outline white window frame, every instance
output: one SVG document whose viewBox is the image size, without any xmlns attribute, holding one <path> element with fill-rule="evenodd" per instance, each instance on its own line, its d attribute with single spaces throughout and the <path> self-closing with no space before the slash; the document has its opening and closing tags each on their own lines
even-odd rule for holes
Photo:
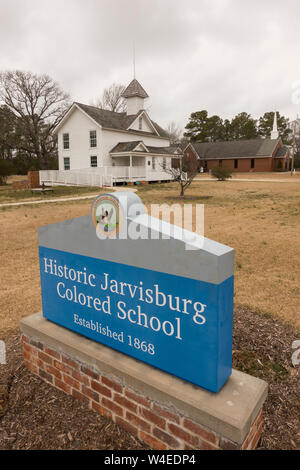
<svg viewBox="0 0 300 470">
<path fill-rule="evenodd" d="M 66 171 L 70 170 L 70 161 L 70 157 L 64 157 L 63 161 L 64 165 L 64 170 Z M 66 160 L 68 160 L 68 165 L 67 165 L 69 168 L 66 168 L 66 164 Z"/>
<path fill-rule="evenodd" d="M 98 167 L 98 159 L 97 155 L 91 155 L 90 158 L 90 167 L 93 168 Z M 92 159 L 96 159 L 96 165 L 92 164 Z"/>
<path fill-rule="evenodd" d="M 90 130 L 89 133 L 90 148 L 97 148 L 97 131 L 95 130 Z M 92 135 L 90 134 L 95 133 L 95 137 L 90 136 Z M 95 145 L 92 145 L 92 142 L 95 141 Z"/>
<path fill-rule="evenodd" d="M 67 133 L 63 133 L 62 137 L 63 145 L 63 150 L 69 150 L 70 148 L 70 137 L 68 131 Z M 65 140 L 65 136 L 67 136 L 67 147 L 65 146 L 66 142 Z"/>
<path fill-rule="evenodd" d="M 152 157 L 152 170 L 155 171 L 156 169 L 156 158 L 154 157 Z"/>
</svg>

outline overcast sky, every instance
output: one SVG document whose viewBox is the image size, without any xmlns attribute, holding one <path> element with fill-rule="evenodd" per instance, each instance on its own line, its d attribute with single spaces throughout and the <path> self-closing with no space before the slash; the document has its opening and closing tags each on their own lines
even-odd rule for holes
<svg viewBox="0 0 300 470">
<path fill-rule="evenodd" d="M 135 43 L 136 77 L 150 96 L 147 104 L 151 117 L 164 127 L 172 120 L 184 128 L 191 112 L 207 108 L 209 115 L 216 114 L 228 119 L 245 110 L 257 118 L 266 111 L 277 109 L 280 113 L 294 119 L 300 110 L 300 95 L 297 91 L 300 87 L 300 0 L 50 0 L 0 0 L 0 70 L 17 69 L 48 74 L 71 94 L 73 100 L 88 104 L 101 94 L 102 90 L 113 82 L 128 84 L 133 77 L 133 42 Z"/>
</svg>

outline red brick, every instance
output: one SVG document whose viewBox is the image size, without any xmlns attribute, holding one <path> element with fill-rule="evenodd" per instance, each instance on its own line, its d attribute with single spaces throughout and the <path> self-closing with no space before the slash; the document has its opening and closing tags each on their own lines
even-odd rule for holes
<svg viewBox="0 0 300 470">
<path fill-rule="evenodd" d="M 135 413 L 137 413 L 137 404 L 129 400 L 125 397 L 116 393 L 114 393 L 114 400 L 122 406 L 126 408 Z"/>
<path fill-rule="evenodd" d="M 79 382 L 68 375 L 64 374 L 63 377 L 64 382 L 74 388 L 78 390 L 80 390 L 80 384 Z"/>
<path fill-rule="evenodd" d="M 102 383 L 106 385 L 107 387 L 111 388 L 117 392 L 122 393 L 122 390 L 123 388 L 121 384 L 111 380 L 104 376 L 102 376 L 101 379 Z"/>
<path fill-rule="evenodd" d="M 151 425 L 147 422 L 143 420 L 137 416 L 127 411 L 126 414 L 126 418 L 127 420 L 138 428 L 144 431 L 149 432 L 151 431 Z"/>
<path fill-rule="evenodd" d="M 72 371 L 72 368 L 67 365 L 62 363 L 62 362 L 55 360 L 53 362 L 54 367 L 59 370 L 68 374 L 69 375 L 71 375 Z"/>
<path fill-rule="evenodd" d="M 45 366 L 44 362 L 39 359 L 38 357 L 31 357 L 30 360 L 33 364 L 37 366 L 37 367 L 42 369 L 45 370 Z"/>
<path fill-rule="evenodd" d="M 168 423 L 168 427 L 169 431 L 177 437 L 184 440 L 185 441 L 189 444 L 196 447 L 198 445 L 199 441 L 199 439 L 195 436 L 192 435 L 183 429 L 172 423 Z"/>
<path fill-rule="evenodd" d="M 94 410 L 99 413 L 103 416 L 108 419 L 111 419 L 112 415 L 112 413 L 108 410 L 107 410 L 97 403 L 93 401 L 92 401 L 91 405 Z"/>
<path fill-rule="evenodd" d="M 75 370 L 72 370 L 71 374 L 73 378 L 87 386 L 91 385 L 90 384 L 90 378 L 83 374 Z"/>
<path fill-rule="evenodd" d="M 102 405 L 115 413 L 120 416 L 123 417 L 123 409 L 118 405 L 113 402 L 107 398 L 103 397 L 102 400 Z"/>
<path fill-rule="evenodd" d="M 206 429 L 205 429 L 196 423 L 190 420 L 186 419 L 184 419 L 183 424 L 184 427 L 194 433 L 198 435 L 207 441 L 212 442 L 210 443 L 216 444 L 217 442 L 217 436 L 213 432 Z"/>
<path fill-rule="evenodd" d="M 49 374 L 53 375 L 57 378 L 61 380 L 62 380 L 62 376 L 61 372 L 57 370 L 57 369 L 52 366 L 48 365 L 46 365 L 46 370 Z"/>
<path fill-rule="evenodd" d="M 102 385 L 98 382 L 94 381 L 91 381 L 91 387 L 94 391 L 95 390 L 102 395 L 106 396 L 107 397 L 111 398 L 112 396 L 111 390 L 110 390 L 106 387 Z"/>
<path fill-rule="evenodd" d="M 38 352 L 38 357 L 43 361 L 48 364 L 52 365 L 53 362 L 51 357 L 44 353 L 45 352 L 39 351 Z"/>
<path fill-rule="evenodd" d="M 116 424 L 120 425 L 121 427 L 132 434 L 136 436 L 138 435 L 138 429 L 134 426 L 121 418 L 117 416 L 115 420 Z"/>
<path fill-rule="evenodd" d="M 166 450 L 167 446 L 163 443 L 157 439 L 148 434 L 141 431 L 140 434 L 140 439 L 150 446 L 150 448 L 160 450 Z"/>
<path fill-rule="evenodd" d="M 32 346 L 26 343 L 24 343 L 23 346 L 24 351 L 25 351 L 34 356 L 37 356 L 38 352 L 38 350 Z"/>
<path fill-rule="evenodd" d="M 165 429 L 166 425 L 166 420 L 163 418 L 156 415 L 156 414 L 149 410 L 144 408 L 141 408 L 140 411 L 141 416 L 142 416 L 149 421 L 153 423 L 159 427 L 163 429 Z"/>
<path fill-rule="evenodd" d="M 30 361 L 24 360 L 24 364 L 32 373 L 37 374 L 38 374 L 38 368 L 34 365 Z"/>
<path fill-rule="evenodd" d="M 130 390 L 126 389 L 125 392 L 125 396 L 126 396 L 130 399 L 142 405 L 147 408 L 150 408 L 150 401 L 149 399 L 137 394 L 134 392 Z"/>
<path fill-rule="evenodd" d="M 50 374 L 41 369 L 39 369 L 39 373 L 38 371 L 40 377 L 44 380 L 49 381 L 47 382 L 53 383 L 53 376 Z"/>
<path fill-rule="evenodd" d="M 79 364 L 75 361 L 66 356 L 62 355 L 62 362 L 66 364 L 72 368 L 77 369 L 79 369 Z"/>
<path fill-rule="evenodd" d="M 31 354 L 28 352 L 24 351 L 23 353 L 24 359 L 29 361 L 31 358 Z"/>
<path fill-rule="evenodd" d="M 56 351 L 48 347 L 45 347 L 44 352 L 49 355 L 55 358 L 60 360 L 60 353 L 59 353 Z"/>
<path fill-rule="evenodd" d="M 94 371 L 91 369 L 85 366 L 81 366 L 81 371 L 85 374 L 96 380 L 99 380 L 99 374 Z"/>
<path fill-rule="evenodd" d="M 71 394 L 72 396 L 78 400 L 84 403 L 89 403 L 89 398 L 84 395 L 77 390 L 73 388 L 72 387 Z"/>
<path fill-rule="evenodd" d="M 56 387 L 57 387 L 63 391 L 69 395 L 71 390 L 69 386 L 60 380 L 56 378 L 55 379 L 54 383 Z"/>
<path fill-rule="evenodd" d="M 83 394 L 95 401 L 98 402 L 100 401 L 99 394 L 82 384 L 82 386 L 81 390 Z"/>
<path fill-rule="evenodd" d="M 155 403 L 153 405 L 153 411 L 154 411 L 161 416 L 165 417 L 166 419 L 174 422 L 178 424 L 180 423 L 180 417 L 176 414 L 169 411 L 159 406 Z"/>
<path fill-rule="evenodd" d="M 153 435 L 159 439 L 164 442 L 170 447 L 176 449 L 178 449 L 180 446 L 180 442 L 178 441 L 173 437 L 161 430 L 155 427 L 153 430 Z"/>
<path fill-rule="evenodd" d="M 218 450 L 218 447 L 211 444 L 211 443 L 204 440 L 200 439 L 200 444 L 199 446 L 200 450 Z"/>
<path fill-rule="evenodd" d="M 256 448 L 258 443 L 261 436 L 262 429 L 262 425 L 260 425 L 256 431 L 249 444 L 248 447 L 249 450 L 252 450 Z"/>
</svg>

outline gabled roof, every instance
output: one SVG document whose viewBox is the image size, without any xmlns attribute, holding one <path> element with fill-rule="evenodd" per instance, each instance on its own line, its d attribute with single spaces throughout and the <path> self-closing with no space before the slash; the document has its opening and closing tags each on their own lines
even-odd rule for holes
<svg viewBox="0 0 300 470">
<path fill-rule="evenodd" d="M 271 157 L 276 147 L 281 140 L 279 139 L 252 139 L 250 140 L 241 140 L 217 142 L 206 143 L 192 142 L 189 144 L 193 147 L 199 158 L 204 159 L 233 159 L 240 158 Z"/>
<path fill-rule="evenodd" d="M 146 149 L 146 147 L 143 142 L 143 141 L 139 140 L 141 141 L 134 141 L 124 142 L 120 142 L 111 149 L 110 152 L 111 153 L 127 152 L 134 151 L 141 143 Z M 140 151 L 138 150 L 137 150 L 135 151 Z"/>
<path fill-rule="evenodd" d="M 136 79 L 133 79 L 124 91 L 121 96 L 125 98 L 135 97 L 135 96 L 143 98 L 148 98 L 148 95 L 144 89 Z"/>
<path fill-rule="evenodd" d="M 289 152 L 289 148 L 288 147 L 283 145 L 282 147 L 278 148 L 275 154 L 275 158 L 285 158 L 288 152 Z"/>
<path fill-rule="evenodd" d="M 109 153 L 111 154 L 118 153 L 128 153 L 132 152 L 137 153 L 144 153 L 146 152 L 151 154 L 168 155 L 174 156 L 177 155 L 179 156 L 182 155 L 182 151 L 179 146 L 159 147 L 145 145 L 143 141 L 132 141 L 128 142 L 120 142 L 111 149 Z M 145 150 L 139 150 L 138 147 L 143 146 Z"/>
<path fill-rule="evenodd" d="M 136 134 L 147 135 L 153 135 L 165 138 L 169 137 L 166 131 L 161 128 L 158 124 L 151 120 L 147 114 L 149 120 L 154 128 L 155 132 L 152 133 L 133 129 L 128 129 L 133 122 L 137 119 L 140 114 L 144 113 L 146 114 L 145 110 L 140 110 L 137 114 L 131 115 L 127 115 L 126 112 L 120 113 L 115 112 L 108 110 L 102 109 L 94 106 L 82 104 L 83 103 L 74 102 L 72 106 L 64 116 L 56 128 L 55 130 L 56 132 L 70 113 L 74 106 L 82 110 L 86 114 L 95 122 L 104 128 L 116 130 L 120 130 L 125 131 Z"/>
</svg>

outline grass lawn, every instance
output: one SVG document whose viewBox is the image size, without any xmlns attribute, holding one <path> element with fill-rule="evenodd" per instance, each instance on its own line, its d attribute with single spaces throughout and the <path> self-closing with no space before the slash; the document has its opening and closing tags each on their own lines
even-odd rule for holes
<svg viewBox="0 0 300 470">
<path fill-rule="evenodd" d="M 235 182 L 195 181 L 186 193 L 185 203 L 205 203 L 205 236 L 234 247 L 236 251 L 235 264 L 235 303 L 279 318 L 299 328 L 300 324 L 300 289 L 299 285 L 300 273 L 300 185 L 296 179 L 287 184 L 279 184 L 272 182 Z M 0 209 L 0 271 L 1 281 L 0 304 L 0 337 L 9 330 L 17 327 L 21 317 L 37 312 L 41 307 L 37 242 L 37 230 L 39 226 L 89 214 L 91 202 L 83 200 Z M 176 183 L 147 185 L 138 187 L 138 193 L 147 206 L 153 203 L 183 203 L 178 197 L 179 191 Z"/>
<path fill-rule="evenodd" d="M 87 187 L 65 186 L 57 186 L 53 187 L 53 191 L 47 191 L 43 194 L 39 192 L 31 192 L 30 189 L 18 190 L 13 189 L 10 184 L 4 186 L 0 186 L 0 204 L 8 203 L 12 203 L 24 201 L 45 199 L 49 199 L 61 197 L 73 197 L 85 195 L 92 193 L 97 194 L 97 188 L 93 187 Z"/>
</svg>

